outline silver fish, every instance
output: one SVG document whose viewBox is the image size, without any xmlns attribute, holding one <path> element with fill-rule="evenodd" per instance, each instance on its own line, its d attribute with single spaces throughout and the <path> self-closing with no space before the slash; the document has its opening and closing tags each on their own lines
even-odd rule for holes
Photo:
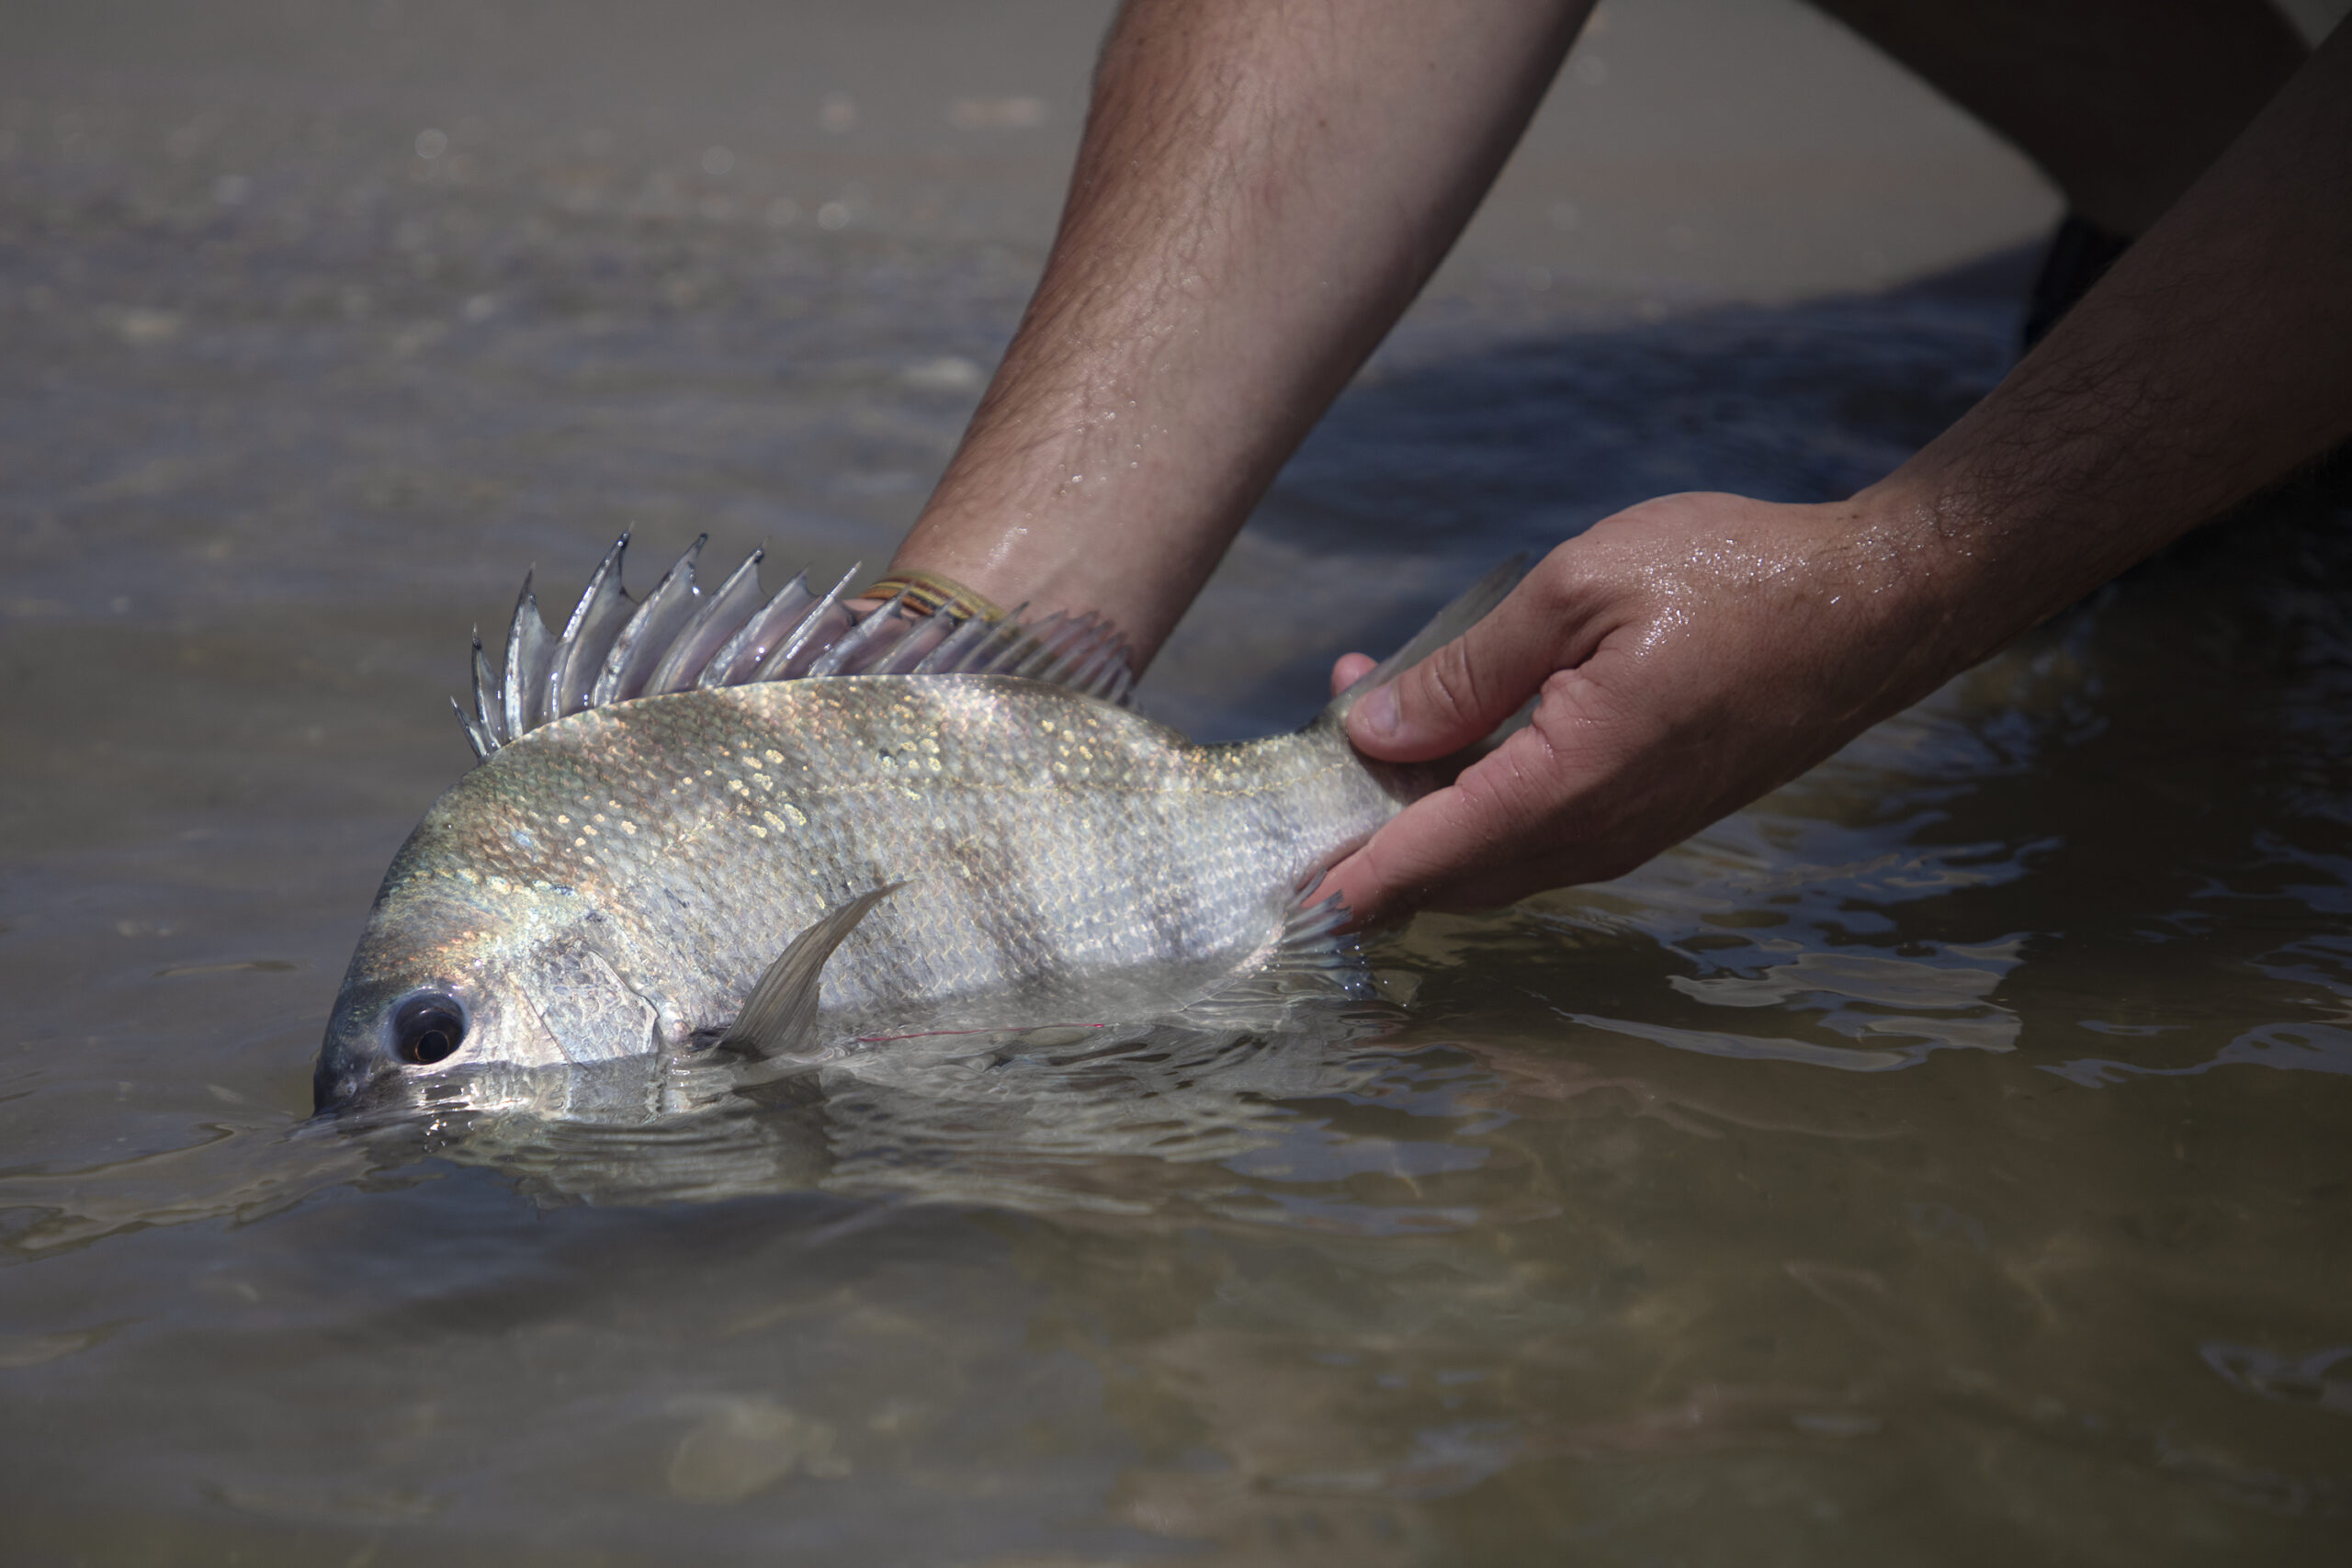
<svg viewBox="0 0 2352 1568">
<path fill-rule="evenodd" d="M 913 620 L 888 605 L 858 622 L 797 579 L 763 610 L 744 570 L 699 604 L 691 551 L 633 614 L 618 582 L 623 537 L 559 637 L 544 630 L 527 581 L 499 678 L 475 644 L 476 709 L 461 717 L 482 761 L 432 807 L 390 867 L 332 1015 L 313 1077 L 318 1108 L 447 1096 L 454 1085 L 649 1058 L 700 1066 L 724 1056 L 773 1075 L 894 1034 L 1096 1025 L 1313 986 L 1346 988 L 1340 908 L 1302 896 L 1320 871 L 1439 779 L 1428 770 L 1372 764 L 1347 743 L 1343 718 L 1357 696 L 1463 631 L 1507 592 L 1517 565 L 1492 574 L 1295 735 L 1203 746 L 1126 708 L 1124 651 L 1091 620 L 996 625 Z"/>
</svg>

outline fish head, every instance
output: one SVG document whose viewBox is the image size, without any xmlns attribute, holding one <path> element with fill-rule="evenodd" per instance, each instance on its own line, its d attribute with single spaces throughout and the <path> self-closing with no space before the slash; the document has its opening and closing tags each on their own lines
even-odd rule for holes
<svg viewBox="0 0 2352 1568">
<path fill-rule="evenodd" d="M 684 1026 L 623 976 L 636 970 L 627 920 L 603 910 L 590 889 L 536 875 L 512 863 L 512 834 L 484 829 L 444 800 L 395 858 L 350 964 L 329 1021 L 314 1072 L 314 1107 L 321 1111 L 481 1098 L 469 1086 L 514 1080 L 515 1074 L 643 1056 L 684 1038 Z"/>
<path fill-rule="evenodd" d="M 313 1076 L 314 1107 L 322 1113 L 368 1103 L 424 1097 L 438 1084 L 454 1081 L 490 1063 L 536 1063 L 561 1056 L 532 1002 L 532 948 L 516 944 L 514 932 L 469 919 L 466 911 L 430 906 L 447 901 L 403 897 L 390 887 L 370 918 L 330 1017 Z"/>
</svg>

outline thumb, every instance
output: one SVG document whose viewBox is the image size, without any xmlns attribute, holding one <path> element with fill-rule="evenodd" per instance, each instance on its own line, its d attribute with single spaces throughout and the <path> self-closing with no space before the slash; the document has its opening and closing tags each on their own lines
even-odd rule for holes
<svg viewBox="0 0 2352 1568">
<path fill-rule="evenodd" d="M 1331 695 L 1336 698 L 1341 694 L 1358 680 L 1375 667 L 1376 661 L 1367 655 L 1359 652 L 1343 655 L 1335 662 L 1330 678 Z"/>
<path fill-rule="evenodd" d="M 1523 582 L 1487 616 L 1387 683 L 1364 694 L 1348 716 L 1350 740 L 1368 755 L 1393 761 L 1420 761 L 1444 756 L 1481 740 L 1515 713 L 1559 666 L 1553 649 L 1562 642 L 1544 595 L 1531 591 L 1534 578 Z"/>
</svg>

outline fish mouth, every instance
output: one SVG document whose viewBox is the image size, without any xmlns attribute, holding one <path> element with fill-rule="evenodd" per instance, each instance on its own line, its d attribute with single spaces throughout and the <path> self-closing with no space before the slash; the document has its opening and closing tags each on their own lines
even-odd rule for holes
<svg viewBox="0 0 2352 1568">
<path fill-rule="evenodd" d="M 351 1014 L 338 1009 L 338 1016 L 332 1020 L 315 1063 L 312 1080 L 314 1116 L 340 1115 L 357 1110 L 390 1107 L 406 1098 L 413 1079 L 384 1043 L 385 1018 L 360 1024 Z M 361 1018 L 384 1009 L 351 1010 Z"/>
<path fill-rule="evenodd" d="M 393 1064 L 372 1064 L 364 1060 L 349 1068 L 338 1067 L 323 1055 L 313 1075 L 313 1122 L 365 1123 L 406 1120 L 471 1106 L 469 1093 L 477 1070 L 471 1066 L 455 1071 L 418 1073 Z"/>
<path fill-rule="evenodd" d="M 361 1056 L 356 1059 L 336 1048 L 337 1043 L 331 1039 L 323 1045 L 313 1073 L 313 1117 L 342 1116 L 357 1111 L 385 1108 L 398 1098 L 402 1077 L 394 1066 Z"/>
</svg>

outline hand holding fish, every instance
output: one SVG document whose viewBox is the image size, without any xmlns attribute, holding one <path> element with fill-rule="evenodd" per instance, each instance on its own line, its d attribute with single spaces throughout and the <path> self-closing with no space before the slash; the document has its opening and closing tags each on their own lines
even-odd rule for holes
<svg viewBox="0 0 2352 1568">
<path fill-rule="evenodd" d="M 1965 653 L 1919 631 L 1939 622 L 1924 603 L 1938 575 L 1915 570 L 1927 542 L 1857 520 L 1852 506 L 1774 505 L 1727 494 L 1662 497 L 1615 515 L 1553 551 L 1486 620 L 1355 706 L 1348 728 L 1358 749 L 1384 761 L 1428 761 L 1477 744 L 1535 696 L 1533 718 L 1442 789 L 1414 803 L 1329 872 L 1321 891 L 1339 893 L 1361 920 L 1374 922 L 1417 907 L 1494 906 L 1544 888 L 1615 877 L 1811 766 L 1864 728 L 1930 691 Z M 1335 689 L 1362 676 L 1370 660 L 1351 654 L 1335 668 Z"/>
<path fill-rule="evenodd" d="M 1376 759 L 1429 758 L 1471 743 L 1541 691 L 1537 723 L 1390 824 L 1331 874 L 1362 919 L 1386 918 L 1419 901 L 1484 901 L 1621 871 L 1781 781 L 2151 552 L 2352 434 L 2352 327 L 2342 288 L 2352 243 L 2352 28 L 2342 28 L 2001 388 L 1892 477 L 1843 504 L 1799 508 L 1720 496 L 1674 496 L 1622 513 L 1553 554 L 1491 620 L 1350 718 L 1350 736 Z M 1531 0 L 1467 28 L 1443 8 L 1385 6 L 1340 30 L 1291 28 L 1281 7 L 1136 3 L 1113 29 L 1061 236 L 1035 300 L 947 475 L 893 564 L 946 573 L 1004 603 L 1098 614 L 1124 632 L 1140 670 L 1191 599 L 1290 449 L 1428 275 L 1536 102 L 1584 7 Z M 2168 199 L 2270 88 L 2249 83 L 2159 183 Z"/>
<path fill-rule="evenodd" d="M 1472 744 L 1540 693 L 1533 721 L 1443 789 L 1415 803 L 1331 871 L 1325 884 L 1367 920 L 1425 903 L 1496 903 L 1539 888 L 1616 875 L 1787 779 L 2162 546 L 2352 434 L 2352 324 L 2335 280 L 2352 254 L 2352 212 L 2297 199 L 2352 176 L 2352 30 L 2340 30 L 2313 65 L 1998 389 L 1886 479 L 1841 504 L 1778 505 L 1725 495 L 1673 495 L 1619 513 L 1555 551 L 1491 616 L 1351 713 L 1350 738 L 1369 755 L 1389 761 L 1433 758 Z M 2248 293 L 2247 256 L 2263 257 L 2260 296 Z"/>
<path fill-rule="evenodd" d="M 1777 505 L 1725 495 L 1674 495 L 1622 512 L 1555 550 L 1491 617 L 1352 711 L 1349 735 L 1366 754 L 1391 761 L 1437 757 L 1474 743 L 1539 693 L 1534 720 L 1446 787 L 1415 803 L 1331 871 L 1326 884 L 1368 920 L 1423 903 L 1496 903 L 1538 888 L 1616 875 L 1784 781 L 2153 551 L 2352 432 L 2352 323 L 2329 276 L 2352 253 L 2352 220 L 2336 203 L 2324 220 L 2290 199 L 2304 178 L 2352 177 L 2352 115 L 2325 82 L 2352 82 L 2352 33 L 2342 33 L 2226 157 L 1998 389 L 1896 472 L 1843 504 Z M 2246 297 L 2244 245 L 2267 256 L 2267 296 Z M 1336 673 L 1351 680 L 1364 667 L 1352 657 Z"/>
</svg>

